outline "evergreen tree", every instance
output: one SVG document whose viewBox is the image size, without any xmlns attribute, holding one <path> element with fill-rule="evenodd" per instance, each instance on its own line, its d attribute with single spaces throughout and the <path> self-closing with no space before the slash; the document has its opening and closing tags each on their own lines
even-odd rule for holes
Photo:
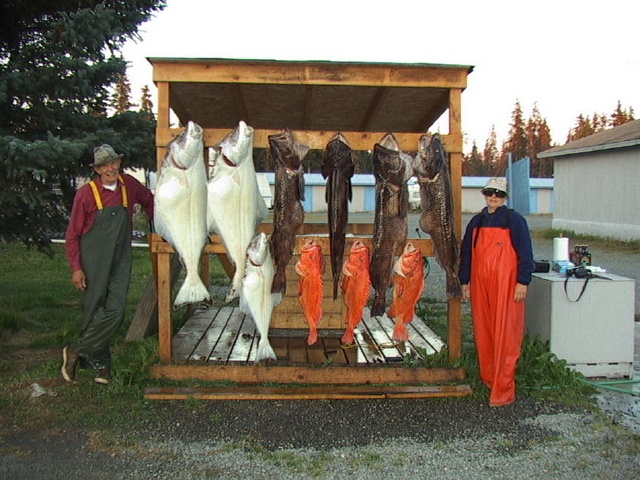
<svg viewBox="0 0 640 480">
<path fill-rule="evenodd" d="M 553 173 L 553 165 L 551 159 L 538 159 L 537 154 L 550 148 L 551 144 L 551 137 L 549 128 L 545 118 L 544 119 L 540 113 L 536 102 L 534 105 L 530 118 L 528 119 L 526 128 L 528 140 L 528 155 L 531 161 L 530 165 L 531 171 L 530 173 L 532 177 L 537 177 L 544 178 L 551 177 Z"/>
<path fill-rule="evenodd" d="M 48 2 L 11 2 L 10 9 L 3 4 L 0 19 L 0 173 L 0 190 L 6 193 L 0 197 L 0 240 L 17 240 L 47 250 L 51 234 L 64 231 L 69 208 L 75 192 L 75 178 L 90 175 L 94 148 L 102 143 L 110 143 L 118 153 L 124 153 L 125 166 L 142 166 L 155 157 L 154 125 L 147 116 L 132 111 L 111 117 L 106 116 L 109 99 L 109 89 L 126 71 L 126 63 L 116 55 L 126 40 L 137 37 L 137 27 L 165 6 L 161 0 L 137 0 L 129 2 L 118 0 L 52 0 Z"/>
<path fill-rule="evenodd" d="M 485 171 L 483 159 L 482 154 L 480 153 L 475 141 L 474 140 L 470 154 L 463 157 L 462 171 L 462 175 L 467 176 L 485 176 Z"/>
<path fill-rule="evenodd" d="M 612 114 L 610 123 L 611 127 L 615 127 L 634 120 L 633 109 L 631 106 L 628 112 L 626 109 L 622 109 L 621 103 L 618 99 L 617 107 Z"/>
<path fill-rule="evenodd" d="M 115 91 L 112 97 L 111 106 L 117 114 L 121 114 L 130 110 L 137 105 L 133 104 L 131 101 L 131 86 L 126 73 L 118 74 L 118 80 L 115 87 Z M 120 55 L 120 60 L 124 62 L 124 59 Z"/>
<path fill-rule="evenodd" d="M 500 156 L 497 146 L 497 137 L 495 129 L 495 125 L 493 125 L 488 139 L 485 144 L 483 152 L 483 171 L 477 175 L 486 176 L 490 176 L 494 175 Z"/>
<path fill-rule="evenodd" d="M 570 131 L 567 138 L 567 142 L 573 141 L 582 138 L 592 135 L 595 131 L 589 116 L 584 117 L 581 113 L 576 120 L 576 124 Z"/>
<path fill-rule="evenodd" d="M 149 115 L 154 119 L 153 104 L 151 100 L 151 96 L 148 85 L 145 85 L 142 89 L 140 104 L 140 111 Z"/>
<path fill-rule="evenodd" d="M 496 175 L 504 175 L 507 167 L 507 157 L 510 152 L 512 155 L 512 161 L 516 161 L 528 156 L 528 140 L 525 122 L 524 122 L 522 109 L 517 99 L 512 114 L 512 119 L 508 139 L 504 142 L 499 163 L 496 167 Z"/>
</svg>

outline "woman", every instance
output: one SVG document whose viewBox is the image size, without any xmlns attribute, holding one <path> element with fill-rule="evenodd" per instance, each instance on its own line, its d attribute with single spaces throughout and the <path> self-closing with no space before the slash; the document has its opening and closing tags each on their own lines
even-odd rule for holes
<svg viewBox="0 0 640 480">
<path fill-rule="evenodd" d="M 525 300 L 534 267 L 531 239 L 527 223 L 523 216 L 505 206 L 507 199 L 507 183 L 505 178 L 491 178 L 482 190 L 487 206 L 471 219 L 466 229 L 462 244 L 459 276 L 462 287 L 463 299 L 471 301 L 474 336 L 478 354 L 481 380 L 491 391 L 489 402 L 490 406 L 503 406 L 515 402 L 515 373 L 524 334 L 524 324 Z"/>
</svg>

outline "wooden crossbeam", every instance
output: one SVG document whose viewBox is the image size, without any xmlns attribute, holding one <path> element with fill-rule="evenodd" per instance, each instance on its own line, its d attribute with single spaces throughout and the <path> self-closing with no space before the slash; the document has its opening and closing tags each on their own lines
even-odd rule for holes
<svg viewBox="0 0 640 480">
<path fill-rule="evenodd" d="M 251 387 L 247 386 L 218 388 L 188 387 L 146 388 L 144 398 L 151 400 L 185 400 L 189 399 L 210 400 L 274 400 L 365 399 L 422 398 L 461 396 L 467 396 L 473 393 L 471 387 L 466 385 L 395 386 L 364 386 L 300 387 Z"/>
</svg>

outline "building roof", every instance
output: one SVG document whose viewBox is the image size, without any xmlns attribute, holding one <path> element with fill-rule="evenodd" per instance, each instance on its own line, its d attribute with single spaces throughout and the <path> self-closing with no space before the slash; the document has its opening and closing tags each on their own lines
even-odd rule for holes
<svg viewBox="0 0 640 480">
<path fill-rule="evenodd" d="M 538 154 L 538 158 L 560 157 L 562 156 L 595 152 L 614 149 L 631 147 L 640 145 L 640 120 L 635 120 L 613 128 L 576 140 L 569 142 L 564 145 L 554 147 Z"/>
</svg>

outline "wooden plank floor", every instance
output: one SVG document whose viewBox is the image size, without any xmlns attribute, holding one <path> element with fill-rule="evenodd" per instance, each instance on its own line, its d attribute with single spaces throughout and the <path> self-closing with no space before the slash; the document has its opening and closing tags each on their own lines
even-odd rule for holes
<svg viewBox="0 0 640 480">
<path fill-rule="evenodd" d="M 408 325 L 409 341 L 400 343 L 391 340 L 394 322 L 385 316 L 370 318 L 366 308 L 363 320 L 356 329 L 355 343 L 349 346 L 340 344 L 344 330 L 319 329 L 319 340 L 312 346 L 307 345 L 308 329 L 270 329 L 269 338 L 278 358 L 274 361 L 268 360 L 268 366 L 287 365 L 338 365 L 351 366 L 393 364 L 401 363 L 406 355 L 421 357 L 423 352 L 430 354 L 439 352 L 445 344 L 418 316 Z M 173 363 L 185 365 L 254 365 L 259 336 L 252 319 L 235 307 L 198 309 L 173 337 Z"/>
</svg>

